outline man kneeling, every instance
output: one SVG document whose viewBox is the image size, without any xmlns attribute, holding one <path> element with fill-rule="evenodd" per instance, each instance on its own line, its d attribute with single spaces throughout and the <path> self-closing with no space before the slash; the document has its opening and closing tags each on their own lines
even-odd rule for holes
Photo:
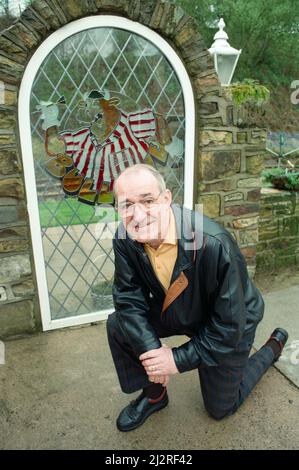
<svg viewBox="0 0 299 470">
<path fill-rule="evenodd" d="M 109 344 L 122 390 L 127 393 L 143 390 L 139 397 L 123 409 L 117 420 L 117 428 L 122 431 L 130 431 L 141 425 L 152 413 L 162 409 L 168 404 L 167 386 L 170 375 L 198 369 L 204 403 L 209 415 L 218 420 L 235 412 L 267 370 L 279 357 L 288 337 L 287 332 L 281 328 L 276 329 L 263 347 L 249 358 L 257 325 L 263 317 L 264 302 L 260 293 L 249 278 L 245 260 L 236 242 L 229 232 L 219 224 L 205 216 L 172 203 L 172 195 L 161 176 L 153 167 L 143 164 L 138 164 L 125 170 L 115 181 L 115 193 L 116 207 L 122 219 L 114 237 L 115 273 L 113 292 L 115 312 L 108 317 L 107 326 Z M 160 342 L 160 338 L 184 334 L 190 338 L 179 347 L 170 348 Z"/>
</svg>

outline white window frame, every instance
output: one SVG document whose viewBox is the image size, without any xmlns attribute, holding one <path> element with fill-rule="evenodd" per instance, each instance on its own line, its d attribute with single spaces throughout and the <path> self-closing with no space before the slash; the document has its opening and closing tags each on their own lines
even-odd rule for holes
<svg viewBox="0 0 299 470">
<path fill-rule="evenodd" d="M 51 51 L 60 43 L 69 37 L 79 32 L 97 27 L 114 28 L 119 28 L 139 35 L 151 42 L 158 48 L 171 64 L 176 73 L 182 89 L 185 107 L 185 150 L 184 173 L 184 206 L 192 209 L 193 205 L 195 134 L 195 105 L 191 82 L 184 66 L 177 54 L 165 39 L 146 26 L 122 17 L 106 15 L 95 15 L 74 21 L 62 27 L 46 38 L 33 55 L 25 70 L 19 92 L 18 113 L 20 139 L 23 162 L 28 209 L 37 282 L 43 329 L 44 331 L 71 326 L 85 324 L 107 319 L 113 309 L 54 320 L 51 319 L 50 307 L 44 259 L 35 176 L 30 117 L 30 98 L 33 83 L 42 63 Z"/>
</svg>

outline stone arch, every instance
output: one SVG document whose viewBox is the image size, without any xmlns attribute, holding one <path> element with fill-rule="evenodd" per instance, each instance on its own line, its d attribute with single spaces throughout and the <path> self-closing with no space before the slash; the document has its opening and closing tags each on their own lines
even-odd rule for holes
<svg viewBox="0 0 299 470">
<path fill-rule="evenodd" d="M 260 156 L 263 150 L 265 137 L 261 129 L 237 128 L 236 111 L 224 95 L 215 71 L 213 61 L 202 39 L 197 23 L 178 6 L 163 0 L 120 0 L 116 4 L 110 0 L 86 0 L 79 2 L 75 0 L 34 0 L 31 6 L 27 8 L 12 26 L 2 32 L 0 36 L 0 81 L 4 82 L 4 98 L 0 104 L 0 191 L 2 220 L 0 234 L 6 259 L 8 276 L 4 283 L 4 270 L 0 275 L 0 283 L 5 289 L 5 302 L 0 306 L 4 328 L 8 335 L 38 330 L 41 326 L 28 222 L 27 208 L 22 167 L 27 155 L 21 155 L 17 115 L 18 92 L 24 71 L 33 53 L 50 34 L 72 21 L 91 15 L 120 15 L 146 26 L 159 34 L 171 45 L 183 62 L 192 83 L 196 106 L 196 140 L 195 157 L 198 165 L 195 174 L 195 202 L 204 203 L 204 212 L 227 226 L 241 245 L 253 272 L 255 267 L 255 244 L 257 240 L 257 219 L 259 208 L 259 184 Z M 10 308 L 16 307 L 17 302 L 19 319 L 9 320 Z"/>
</svg>

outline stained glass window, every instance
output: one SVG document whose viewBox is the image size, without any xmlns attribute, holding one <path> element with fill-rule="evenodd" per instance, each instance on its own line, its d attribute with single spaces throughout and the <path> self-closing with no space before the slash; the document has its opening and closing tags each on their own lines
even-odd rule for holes
<svg viewBox="0 0 299 470">
<path fill-rule="evenodd" d="M 113 201 L 113 180 L 126 167 L 141 162 L 153 165 L 164 175 L 168 188 L 172 190 L 174 202 L 183 203 L 185 118 L 184 103 L 181 86 L 175 71 L 161 50 L 149 41 L 134 33 L 117 28 L 98 27 L 77 33 L 66 39 L 53 49 L 43 62 L 33 83 L 30 105 L 34 161 L 42 235 L 52 319 L 84 314 L 112 307 L 111 287 L 114 269 L 112 246 L 112 237 L 118 223 L 113 207 L 108 205 Z"/>
</svg>

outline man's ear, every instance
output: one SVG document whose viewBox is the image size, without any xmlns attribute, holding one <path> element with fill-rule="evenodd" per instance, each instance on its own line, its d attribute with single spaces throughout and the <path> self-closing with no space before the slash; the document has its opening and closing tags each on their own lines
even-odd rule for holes
<svg viewBox="0 0 299 470">
<path fill-rule="evenodd" d="M 172 202 L 172 192 L 168 189 L 166 189 L 164 195 L 165 199 L 168 205 L 169 203 L 169 206 Z"/>
</svg>

